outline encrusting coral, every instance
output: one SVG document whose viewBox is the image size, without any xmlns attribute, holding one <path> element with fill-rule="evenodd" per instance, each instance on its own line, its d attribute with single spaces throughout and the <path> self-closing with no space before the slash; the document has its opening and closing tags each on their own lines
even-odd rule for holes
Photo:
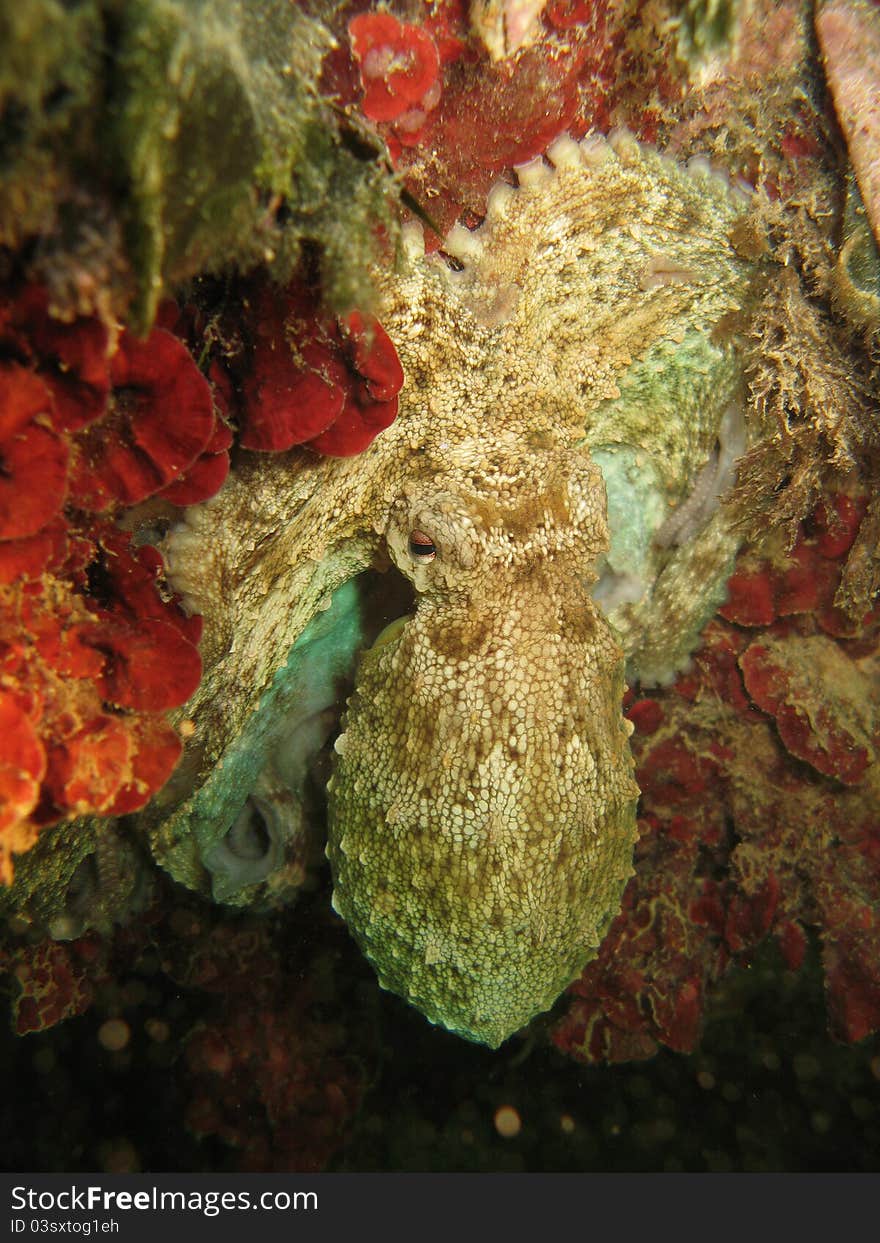
<svg viewBox="0 0 880 1243">
<path fill-rule="evenodd" d="M 225 397 L 226 412 L 237 419 L 240 444 L 245 449 L 278 452 L 302 443 L 321 455 L 350 456 L 362 451 L 396 417 L 403 374 L 392 341 L 373 315 L 356 311 L 337 318 L 323 311 L 315 289 L 302 280 L 293 281 L 282 293 L 264 280 L 249 280 L 240 290 L 233 309 L 219 312 L 213 331 L 226 343 L 215 354 L 209 372 Z M 226 329 L 223 320 L 233 320 Z"/>
<path fill-rule="evenodd" d="M 707 629 L 692 669 L 668 689 L 629 699 L 637 777 L 642 791 L 635 876 L 625 894 L 623 907 L 595 961 L 587 966 L 551 1036 L 559 1047 L 585 1061 L 620 1061 L 651 1056 L 660 1044 L 688 1053 L 699 1041 L 707 999 L 733 963 L 748 963 L 766 937 L 775 937 L 789 971 L 801 967 L 807 948 L 807 929 L 819 928 L 831 1028 L 841 1040 L 860 1040 L 880 1026 L 880 990 L 873 965 L 878 951 L 877 890 L 880 712 L 877 684 L 878 608 L 852 620 L 834 604 L 843 565 L 864 519 L 865 497 L 844 491 L 828 498 L 801 527 L 791 553 L 780 540 L 765 556 L 746 550 L 730 583 L 730 597 Z"/>
<path fill-rule="evenodd" d="M 217 418 L 208 385 L 181 341 L 159 327 L 142 343 L 124 330 L 112 341 L 98 318 L 79 316 L 66 323 L 50 318 L 44 289 L 12 285 L 6 287 L 0 313 L 0 347 L 3 353 L 0 519 L 0 621 L 4 709 L 11 730 L 3 736 L 11 752 L 4 757 L 9 788 L 1 855 L 4 880 L 11 879 L 11 856 L 31 846 L 38 830 L 66 816 L 95 812 L 120 816 L 141 807 L 166 780 L 180 755 L 181 742 L 163 714 L 186 701 L 199 682 L 202 667 L 197 645 L 202 625 L 157 591 L 163 571 L 161 558 L 152 547 L 138 547 L 110 521 L 111 512 L 153 496 L 197 502 L 218 489 L 228 470 L 229 428 Z"/>
</svg>

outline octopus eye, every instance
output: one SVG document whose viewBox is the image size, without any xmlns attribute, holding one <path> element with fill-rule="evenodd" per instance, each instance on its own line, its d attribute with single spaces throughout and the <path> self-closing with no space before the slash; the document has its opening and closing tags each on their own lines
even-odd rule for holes
<svg viewBox="0 0 880 1243">
<path fill-rule="evenodd" d="M 414 560 L 421 563 L 427 563 L 433 561 L 436 555 L 436 546 L 429 536 L 419 529 L 413 529 L 409 537 L 409 552 Z"/>
</svg>

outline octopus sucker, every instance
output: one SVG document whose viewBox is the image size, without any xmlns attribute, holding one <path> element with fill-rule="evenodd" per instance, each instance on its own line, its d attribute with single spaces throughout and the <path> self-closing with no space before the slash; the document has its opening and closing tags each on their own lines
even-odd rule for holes
<svg viewBox="0 0 880 1243">
<path fill-rule="evenodd" d="M 407 999 L 431 1021 L 494 1048 L 552 1003 L 598 949 L 631 874 L 638 794 L 621 705 L 626 679 L 665 680 L 686 661 L 725 587 L 737 540 L 717 499 L 750 435 L 745 414 L 734 435 L 731 411 L 746 411 L 738 352 L 715 329 L 743 304 L 752 272 L 730 244 L 731 228 L 745 209 L 743 194 L 701 160 L 682 167 L 620 131 L 576 142 L 567 135 L 491 191 L 478 229 L 454 228 L 438 254 L 426 255 L 419 227 L 404 227 L 401 267 L 375 272 L 381 322 L 396 345 L 406 377 L 397 420 L 358 458 L 317 460 L 300 451 L 243 463 L 218 496 L 166 541 L 169 574 L 206 615 L 206 677 L 187 710 L 196 720 L 205 765 L 181 805 L 150 829 L 158 859 L 191 882 L 218 853 L 215 843 L 243 844 L 247 875 L 265 877 L 241 805 L 278 790 L 280 768 L 265 740 L 325 738 L 308 713 L 326 714 L 345 662 L 356 666 L 328 789 L 327 851 L 333 874 L 333 902 L 385 987 Z M 400 612 L 369 628 L 359 574 L 391 565 L 409 594 Z M 299 775 L 309 768 L 289 743 L 283 771 Z"/>
</svg>

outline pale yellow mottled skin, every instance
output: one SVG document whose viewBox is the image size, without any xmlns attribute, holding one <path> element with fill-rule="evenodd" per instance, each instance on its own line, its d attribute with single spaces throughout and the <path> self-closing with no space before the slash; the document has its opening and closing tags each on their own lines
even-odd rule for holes
<svg viewBox="0 0 880 1243">
<path fill-rule="evenodd" d="M 413 618 L 362 656 L 330 789 L 329 856 L 335 876 L 334 902 L 379 972 L 380 983 L 415 1003 L 429 1019 L 493 1047 L 551 1003 L 599 945 L 631 871 L 636 790 L 621 712 L 624 659 L 609 626 L 589 597 L 585 576 L 606 542 L 601 477 L 587 455 L 548 431 L 533 436 L 525 475 L 519 437 L 498 433 L 487 456 L 483 440 L 460 443 L 457 451 L 471 462 L 466 482 L 436 490 L 418 484 L 392 508 L 387 541 L 396 562 L 418 584 L 418 608 Z M 407 536 L 412 529 L 430 532 L 438 550 L 434 562 L 413 567 Z"/>
<path fill-rule="evenodd" d="M 637 794 L 621 711 L 625 651 L 588 593 L 607 543 L 605 489 L 589 447 L 620 440 L 652 464 L 664 508 L 681 502 L 711 450 L 721 416 L 738 384 L 730 350 L 708 343 L 713 325 L 741 299 L 745 277 L 726 236 L 739 208 L 722 184 L 700 173 L 690 178 L 626 138 L 615 144 L 563 145 L 550 154 L 558 168 L 525 172 L 520 190 L 497 190 L 479 235 L 453 234 L 447 248 L 462 255 L 463 272 L 414 254 L 403 272 L 380 276 L 382 321 L 397 347 L 406 375 L 399 419 L 360 458 L 318 461 L 302 453 L 256 459 L 241 469 L 215 500 L 194 510 L 167 549 L 174 582 L 207 621 L 208 672 L 187 713 L 197 722 L 188 782 L 221 759 L 307 621 L 342 581 L 388 554 L 416 586 L 416 615 L 362 656 L 331 782 L 329 844 L 337 905 L 386 986 L 404 995 L 435 1022 L 493 1047 L 547 1006 L 593 955 L 617 909 L 631 864 Z M 715 554 L 729 556 L 730 536 L 712 519 L 694 570 L 681 550 L 651 559 L 649 595 L 618 620 L 630 658 L 651 648 L 651 662 L 676 661 L 699 608 L 700 582 Z M 651 377 L 673 363 L 678 342 L 696 340 L 694 380 L 654 415 L 646 405 Z M 422 564 L 408 548 L 412 530 L 424 531 L 436 545 L 436 559 Z M 173 848 L 183 820 L 173 813 L 155 831 L 159 850 Z M 664 574 L 685 593 L 663 591 Z"/>
</svg>

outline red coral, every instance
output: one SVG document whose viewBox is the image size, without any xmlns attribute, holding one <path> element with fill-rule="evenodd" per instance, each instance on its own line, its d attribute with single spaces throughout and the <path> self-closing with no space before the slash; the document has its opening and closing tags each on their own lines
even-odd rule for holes
<svg viewBox="0 0 880 1243">
<path fill-rule="evenodd" d="M 67 484 L 68 450 L 66 441 L 51 428 L 52 397 L 43 381 L 31 370 L 15 362 L 0 364 L 0 540 L 10 540 L 34 535 L 59 512 L 64 502 Z M 34 487 L 34 479 L 39 479 L 39 487 Z"/>
<path fill-rule="evenodd" d="M 789 616 L 814 612 L 828 600 L 838 577 L 835 567 L 821 556 L 816 548 L 804 542 L 799 544 L 792 552 L 788 566 L 778 576 L 775 586 L 775 613 L 780 616 Z"/>
<path fill-rule="evenodd" d="M 126 778 L 119 784 L 114 799 L 107 809 L 107 815 L 122 816 L 144 807 L 149 800 L 167 781 L 181 756 L 183 745 L 181 739 L 170 725 L 160 717 L 143 715 L 129 718 L 128 731 L 134 745 Z"/>
<path fill-rule="evenodd" d="M 345 364 L 334 344 L 331 326 L 319 319 L 315 299 L 296 285 L 281 295 L 264 285 L 254 297 L 255 330 L 249 369 L 242 382 L 243 408 L 239 441 L 244 448 L 265 451 L 283 451 L 309 440 L 326 429 L 341 413 L 348 378 Z"/>
<path fill-rule="evenodd" d="M 40 785 L 46 772 L 46 755 L 34 724 L 12 694 L 0 690 L 0 834 L 29 817 L 39 799 Z"/>
<path fill-rule="evenodd" d="M 124 331 L 109 354 L 107 329 L 96 320 L 82 317 L 65 324 L 51 317 L 45 290 L 29 285 L 7 296 L 0 309 L 0 654 L 9 737 L 0 760 L 1 879 L 11 880 L 11 854 L 30 848 L 40 827 L 80 813 L 120 814 L 141 807 L 168 777 L 181 752 L 181 741 L 160 714 L 183 703 L 197 686 L 202 666 L 196 646 L 202 624 L 159 595 L 162 560 L 153 548 L 131 549 L 128 535 L 83 513 L 137 502 L 158 492 L 179 503 L 193 503 L 215 492 L 228 470 L 229 427 L 215 415 L 211 391 L 181 340 L 160 328 L 143 343 Z M 34 762 L 15 759 L 22 748 Z"/>
<path fill-rule="evenodd" d="M 97 319 L 81 317 L 68 324 L 51 318 L 46 292 L 38 286 L 26 286 L 0 306 L 0 342 L 9 357 L 0 380 L 0 540 L 32 535 L 62 508 L 66 497 L 79 509 L 98 511 L 120 504 L 134 504 L 159 491 L 173 503 L 188 504 L 208 498 L 220 487 L 228 471 L 229 428 L 214 415 L 210 389 L 180 339 L 157 327 L 145 342 L 123 331 L 111 352 L 106 329 Z M 40 477 L 40 489 L 29 486 L 36 474 Z"/>
<path fill-rule="evenodd" d="M 64 618 L 47 613 L 40 614 L 31 606 L 22 612 L 27 619 L 29 634 L 36 652 L 47 668 L 65 677 L 78 678 L 91 678 L 101 674 L 104 664 L 104 657 L 87 642 L 89 622 L 80 621 L 65 626 Z"/>
<path fill-rule="evenodd" d="M 130 626 L 136 626 L 140 619 L 156 619 L 175 627 L 190 644 L 197 645 L 202 634 L 202 617 L 188 616 L 176 602 L 163 599 L 158 590 L 164 571 L 164 563 L 157 549 L 149 545 L 134 548 L 125 533 L 109 528 L 99 528 L 96 532 L 99 541 L 92 550 L 91 561 L 102 581 L 105 598 L 102 615 L 117 620 L 124 619 Z"/>
<path fill-rule="evenodd" d="M 580 88 L 584 67 L 595 55 L 607 59 L 604 22 L 589 30 L 548 36 L 509 60 L 494 65 L 471 32 L 466 6 L 453 0 L 432 6 L 421 28 L 403 24 L 387 13 L 365 13 L 351 19 L 349 30 L 356 72 L 336 53 L 327 60 L 327 91 L 353 104 L 359 85 L 366 92 L 360 104 L 365 115 L 378 124 L 394 164 L 407 175 L 407 188 L 425 205 L 442 233 L 464 209 L 481 212 L 488 187 L 503 168 L 540 155 L 550 141 L 574 123 L 582 97 Z M 581 134 L 598 120 L 592 115 L 580 128 Z M 604 79 L 598 98 L 604 98 L 608 85 Z"/>
<path fill-rule="evenodd" d="M 48 415 L 52 408 L 51 397 L 43 381 L 29 369 L 15 362 L 0 363 L 0 443 L 7 441 L 10 437 L 22 430 L 38 415 Z"/>
<path fill-rule="evenodd" d="M 756 565 L 752 558 L 744 558 L 729 581 L 727 600 L 719 610 L 720 616 L 738 625 L 751 628 L 766 627 L 778 619 L 809 614 L 816 617 L 821 628 L 834 637 L 853 637 L 872 624 L 876 615 L 874 611 L 854 619 L 833 603 L 840 580 L 839 559 L 848 552 L 854 541 L 867 505 L 866 498 L 838 493 L 821 502 L 809 520 L 803 524 L 798 542 L 791 552 L 773 561 Z"/>
<path fill-rule="evenodd" d="M 134 504 L 187 475 L 215 436 L 215 416 L 209 387 L 183 344 L 164 329 L 158 328 L 143 342 L 125 331 L 111 362 L 112 391 L 107 412 L 77 437 L 72 486 L 78 507 L 98 512 L 116 503 Z"/>
<path fill-rule="evenodd" d="M 839 493 L 819 503 L 809 525 L 815 538 L 816 549 L 824 557 L 837 560 L 848 553 L 855 539 L 867 507 L 867 498 L 863 496 L 851 496 L 844 493 Z"/>
<path fill-rule="evenodd" d="M 872 614 L 858 622 L 858 642 L 836 640 L 825 632 L 827 609 L 839 586 L 842 561 L 855 538 L 865 506 L 861 496 L 828 497 L 808 521 L 793 552 L 762 560 L 747 551 L 740 557 L 732 603 L 708 627 L 691 671 L 673 686 L 634 700 L 627 713 L 637 726 L 632 742 L 642 794 L 635 868 L 622 907 L 594 961 L 572 987 L 569 1009 L 553 1030 L 554 1043 L 579 1059 L 616 1061 L 648 1056 L 660 1045 L 687 1051 L 698 1040 L 701 1009 L 732 961 L 748 961 L 762 940 L 773 935 L 790 970 L 804 963 L 808 927 L 820 932 L 831 1030 L 840 1039 L 857 1040 L 880 1028 L 880 920 L 876 916 L 880 883 L 880 832 L 869 769 L 877 763 L 876 685 L 880 619 Z M 760 612 L 764 632 L 755 634 Z"/>
<path fill-rule="evenodd" d="M 642 699 L 632 704 L 625 713 L 627 717 L 638 731 L 644 734 L 652 734 L 656 732 L 663 720 L 663 712 L 662 705 L 653 699 Z"/>
<path fill-rule="evenodd" d="M 772 585 L 765 572 L 750 572 L 738 569 L 731 577 L 727 586 L 727 600 L 719 610 L 721 616 L 740 625 L 753 627 L 766 626 L 774 620 L 776 612 Z"/>
<path fill-rule="evenodd" d="M 0 541 L 34 536 L 69 501 L 79 509 L 103 510 L 115 504 L 133 504 L 159 491 L 173 503 L 188 504 L 207 498 L 220 487 L 228 471 L 229 428 L 214 415 L 210 390 L 182 342 L 161 328 L 144 343 L 123 331 L 110 358 L 106 328 L 95 319 L 78 318 L 68 325 L 50 317 L 46 292 L 37 286 L 26 286 L 0 308 L 0 342 L 8 355 L 0 380 Z M 38 572 L 39 547 L 35 545 L 10 554 L 28 572 Z M 41 487 L 31 486 L 37 476 Z"/>
<path fill-rule="evenodd" d="M 35 535 L 7 541 L 0 541 L 0 585 L 8 584 L 21 579 L 33 579 L 39 577 L 48 566 L 62 563 L 68 547 L 68 527 L 65 519 L 59 515 L 41 528 Z"/>
<path fill-rule="evenodd" d="M 421 27 L 406 25 L 387 12 L 364 12 L 349 21 L 349 48 L 343 43 L 325 58 L 322 90 L 346 105 L 357 104 L 378 127 L 394 166 L 403 174 L 408 191 L 425 207 L 441 236 L 462 214 L 483 215 L 487 190 L 502 170 L 539 156 L 553 139 L 566 130 L 579 137 L 592 128 L 604 131 L 623 123 L 647 141 L 656 141 L 664 101 L 682 96 L 685 86 L 671 28 L 649 18 L 634 28 L 631 14 L 623 8 L 592 0 L 557 0 L 544 10 L 544 24 L 534 19 L 532 44 L 495 63 L 474 33 L 468 5 L 461 0 L 438 0 L 425 8 Z M 634 30 L 651 32 L 640 40 Z"/>
<path fill-rule="evenodd" d="M 703 988 L 700 976 L 694 976 L 676 984 L 668 993 L 659 994 L 654 998 L 653 1017 L 663 1044 L 667 1047 L 680 1052 L 691 1052 L 695 1047 L 700 1036 L 702 1017 Z"/>
<path fill-rule="evenodd" d="M 265 285 L 255 294 L 257 328 L 248 366 L 241 384 L 243 402 L 241 443 L 244 448 L 277 451 L 304 443 L 318 452 L 347 457 L 360 452 L 397 416 L 399 391 L 403 382 L 403 372 L 389 336 L 373 317 L 354 312 L 338 322 L 320 314 L 314 294 L 296 284 L 281 295 Z"/>
<path fill-rule="evenodd" d="M 132 749 L 130 736 L 121 719 L 101 713 L 61 743 L 49 744 L 49 762 L 44 790 L 56 806 L 67 808 L 75 814 L 86 814 L 91 811 L 103 813 L 110 807 L 126 775 Z"/>
<path fill-rule="evenodd" d="M 807 936 L 801 923 L 795 919 L 778 923 L 776 934 L 781 953 L 787 967 L 791 971 L 796 971 L 800 969 L 805 959 L 808 943 Z"/>
<path fill-rule="evenodd" d="M 713 779 L 715 765 L 706 757 L 700 757 L 689 749 L 687 744 L 674 738 L 667 738 L 660 741 L 652 748 L 639 771 L 639 781 L 651 785 L 655 801 L 665 806 L 673 806 L 690 802 L 704 791 Z"/>
<path fill-rule="evenodd" d="M 711 621 L 703 634 L 703 646 L 696 657 L 694 671 L 690 678 L 686 675 L 676 683 L 676 691 L 681 693 L 682 685 L 690 681 L 694 682 L 693 692 L 687 697 L 693 700 L 710 689 L 724 701 L 740 712 L 751 713 L 753 709 L 744 687 L 737 659 L 749 640 L 745 635 L 720 621 Z"/>
<path fill-rule="evenodd" d="M 362 1073 L 356 1061 L 346 1054 L 344 1024 L 327 1022 L 327 1004 L 320 1010 L 312 1003 L 316 974 L 310 966 L 292 971 L 288 954 L 282 953 L 268 926 L 222 924 L 207 931 L 194 919 L 182 938 L 178 934 L 169 956 L 175 960 L 171 970 L 181 987 L 207 990 L 212 1004 L 203 1008 L 203 1021 L 188 1035 L 183 1062 L 189 1073 L 186 1125 L 197 1137 L 212 1136 L 239 1152 L 238 1163 L 242 1170 L 320 1170 L 344 1139 L 363 1092 Z"/>
<path fill-rule="evenodd" d="M 201 672 L 201 661 L 197 649 L 182 639 L 176 628 L 160 620 L 147 619 L 141 621 L 136 629 L 103 621 L 82 628 L 84 641 L 103 655 L 103 669 L 93 680 L 106 703 L 138 711 L 159 712 L 178 706 L 189 698 L 199 683 Z"/>
<path fill-rule="evenodd" d="M 30 285 L 19 291 L 0 312 L 0 335 L 7 349 L 17 353 L 35 367 L 53 395 L 52 425 L 59 431 L 73 433 L 102 415 L 110 386 L 108 335 L 106 327 L 96 318 L 79 317 L 68 323 L 51 317 L 47 292 L 41 286 Z"/>
<path fill-rule="evenodd" d="M 334 456 L 350 456 L 364 451 L 380 431 L 390 426 L 398 414 L 398 395 L 404 380 L 403 371 L 391 340 L 378 322 L 371 316 L 366 317 L 358 312 L 353 312 L 339 323 L 339 339 L 348 367 L 346 394 L 340 413 L 332 425 L 307 443 L 317 452 Z"/>
<path fill-rule="evenodd" d="M 60 511 L 65 499 L 68 462 L 68 448 L 63 438 L 50 429 L 31 422 L 27 427 L 0 443 L 0 539 L 6 540 L 33 535 Z M 34 487 L 34 480 L 39 480 L 40 487 Z"/>
<path fill-rule="evenodd" d="M 78 590 L 71 580 L 44 575 L 41 579 L 0 586 L 0 652 L 4 682 L 11 700 L 4 697 L 8 725 L 0 799 L 5 834 L 0 842 L 0 862 L 5 880 L 11 878 L 11 854 L 31 847 L 38 829 L 66 816 L 85 813 L 122 814 L 142 806 L 169 776 L 182 750 L 179 738 L 160 713 L 183 702 L 197 686 L 202 666 L 196 646 L 200 620 L 187 618 L 174 602 L 163 602 L 156 590 L 158 553 L 151 549 L 131 550 L 126 535 L 111 529 L 65 555 L 72 566 L 87 561 Z"/>
<path fill-rule="evenodd" d="M 389 13 L 365 13 L 352 18 L 348 27 L 353 52 L 359 63 L 361 82 L 365 92 L 362 107 L 365 115 L 372 120 L 381 122 L 396 121 L 412 126 L 423 123 L 427 111 L 436 106 L 440 96 L 439 70 L 440 60 L 436 45 L 426 31 L 417 26 L 400 22 Z"/>
<path fill-rule="evenodd" d="M 758 943 L 771 929 L 778 910 L 780 897 L 780 883 L 774 872 L 769 870 L 753 892 L 734 893 L 729 900 L 725 915 L 724 928 L 724 940 L 733 953 L 744 951 Z"/>
<path fill-rule="evenodd" d="M 44 1030 L 67 1018 L 82 1014 L 89 1008 L 94 998 L 96 980 L 90 967 L 93 947 L 97 941 L 96 936 L 87 936 L 76 942 L 67 943 L 48 940 L 37 945 L 24 947 L 9 956 L 15 988 L 12 1009 L 13 1026 L 17 1036 Z"/>
<path fill-rule="evenodd" d="M 865 686 L 859 670 L 852 667 L 831 639 L 821 636 L 808 637 L 789 636 L 754 641 L 740 658 L 746 688 L 756 705 L 775 718 L 780 737 L 789 751 L 821 772 L 848 784 L 855 784 L 862 780 L 874 755 L 868 724 L 861 707 L 865 697 Z"/>
<path fill-rule="evenodd" d="M 441 143 L 449 153 L 454 175 L 474 165 L 496 173 L 542 154 L 552 140 L 572 126 L 579 105 L 578 78 L 587 54 L 584 46 L 573 40 L 564 52 L 554 45 L 537 45 L 523 50 L 513 63 L 505 62 L 477 73 L 476 68 L 456 75 L 437 114 L 430 141 Z M 486 124 L 476 127 L 472 122 L 475 115 L 485 118 Z"/>
<path fill-rule="evenodd" d="M 226 479 L 230 468 L 229 451 L 233 441 L 232 429 L 224 420 L 217 417 L 214 431 L 201 453 L 182 477 L 172 482 L 157 493 L 159 497 L 176 505 L 185 506 L 197 503 L 216 494 Z"/>
</svg>

